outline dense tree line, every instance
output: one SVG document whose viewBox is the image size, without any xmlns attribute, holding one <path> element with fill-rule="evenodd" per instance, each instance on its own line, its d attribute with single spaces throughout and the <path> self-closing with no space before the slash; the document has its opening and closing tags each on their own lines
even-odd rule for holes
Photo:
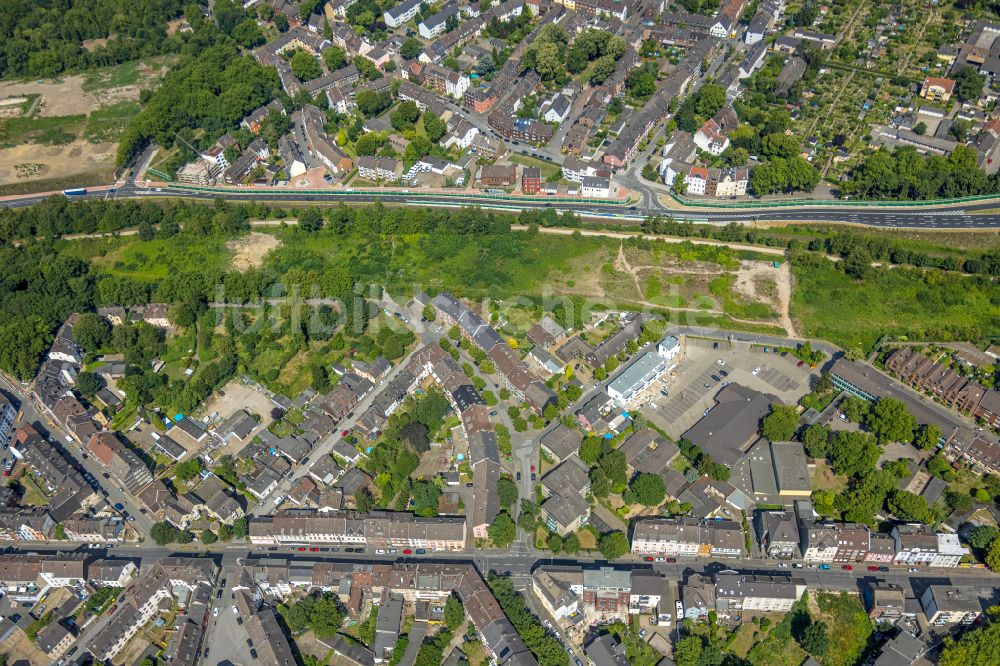
<svg viewBox="0 0 1000 666">
<path fill-rule="evenodd" d="M 924 157 L 918 154 L 914 147 L 907 146 L 891 150 L 883 148 L 869 155 L 851 171 L 849 179 L 843 185 L 844 194 L 863 199 L 898 200 L 923 200 L 1000 193 L 1000 179 L 996 174 L 989 176 L 977 166 L 977 151 L 970 146 L 960 145 L 947 157 L 934 156 Z"/>
<path fill-rule="evenodd" d="M 51 77 L 63 72 L 113 65 L 142 57 L 177 51 L 181 39 L 167 36 L 167 22 L 180 16 L 184 4 L 183 0 L 137 0 L 131 3 L 120 0 L 76 0 L 70 3 L 53 0 L 1 0 L 0 5 L 0 77 Z M 82 47 L 85 40 L 106 40 L 106 43 L 89 49 Z"/>
<path fill-rule="evenodd" d="M 211 141 L 227 131 L 235 129 L 243 117 L 277 97 L 281 88 L 275 69 L 262 66 L 249 56 L 242 56 L 232 43 L 219 43 L 206 48 L 173 70 L 125 130 L 118 147 L 118 164 L 126 164 L 150 142 L 168 148 L 174 146 L 180 136 L 189 142 L 195 141 L 194 132 L 198 128 Z"/>
</svg>

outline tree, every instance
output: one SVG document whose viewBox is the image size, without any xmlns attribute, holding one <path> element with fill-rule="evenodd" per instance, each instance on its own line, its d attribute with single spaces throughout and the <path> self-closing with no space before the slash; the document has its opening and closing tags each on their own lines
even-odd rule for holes
<svg viewBox="0 0 1000 666">
<path fill-rule="evenodd" d="M 307 81 L 317 78 L 322 75 L 322 69 L 315 57 L 305 51 L 299 50 L 294 53 L 290 59 L 290 63 L 293 74 L 302 81 Z"/>
<path fill-rule="evenodd" d="M 913 128 L 913 133 L 920 135 L 924 135 L 927 130 L 927 126 L 925 122 L 919 121 Z"/>
<path fill-rule="evenodd" d="M 769 135 L 763 138 L 761 144 L 761 151 L 763 155 L 770 158 L 774 157 L 787 158 L 791 158 L 801 153 L 801 143 L 799 139 L 794 136 L 781 133 Z"/>
<path fill-rule="evenodd" d="M 486 529 L 491 542 L 494 547 L 503 549 L 513 543 L 516 537 L 516 526 L 509 513 L 505 511 L 501 511 L 497 516 L 493 523 Z"/>
<path fill-rule="evenodd" d="M 423 46 L 420 40 L 419 40 L 414 37 L 410 37 L 404 41 L 400 48 L 400 52 L 403 57 L 408 60 L 411 60 L 418 57 L 423 50 Z"/>
<path fill-rule="evenodd" d="M 444 613 L 445 623 L 449 630 L 454 633 L 461 627 L 465 620 L 465 615 L 464 608 L 458 598 L 453 595 L 448 598 L 444 608 Z"/>
<path fill-rule="evenodd" d="M 658 506 L 665 500 L 665 488 L 663 480 L 659 475 L 648 473 L 640 473 L 632 483 L 630 487 L 635 496 L 636 500 L 640 503 L 647 506 Z"/>
<path fill-rule="evenodd" d="M 178 463 L 174 469 L 174 476 L 182 481 L 189 481 L 201 472 L 203 468 L 201 461 L 197 458 L 192 458 L 184 462 Z"/>
<path fill-rule="evenodd" d="M 248 523 L 246 518 L 239 518 L 232 523 L 232 530 L 233 538 L 240 540 L 246 539 L 248 535 Z"/>
<path fill-rule="evenodd" d="M 298 227 L 307 232 L 314 232 L 319 230 L 324 224 L 322 213 L 318 208 L 310 207 L 300 211 L 298 217 Z"/>
<path fill-rule="evenodd" d="M 580 543 L 579 538 L 576 533 L 572 533 L 563 539 L 562 548 L 563 551 L 568 554 L 576 554 L 580 549 Z"/>
<path fill-rule="evenodd" d="M 438 514 L 438 508 L 441 491 L 435 484 L 427 481 L 416 481 L 412 487 L 411 492 L 414 502 L 414 513 L 421 516 L 434 516 Z"/>
<path fill-rule="evenodd" d="M 390 120 L 394 128 L 400 131 L 412 128 L 420 117 L 420 112 L 414 101 L 403 101 L 390 116 Z"/>
<path fill-rule="evenodd" d="M 599 548 L 603 556 L 609 561 L 613 561 L 629 552 L 630 548 L 627 537 L 622 531 L 614 531 L 601 536 L 599 544 Z"/>
<path fill-rule="evenodd" d="M 996 527 L 989 525 L 981 525 L 972 528 L 969 533 L 969 543 L 971 547 L 978 551 L 986 550 L 994 540 L 1000 532 Z"/>
<path fill-rule="evenodd" d="M 949 636 L 944 639 L 943 648 L 939 662 L 940 666 L 974 666 L 1000 663 L 1000 610 L 995 606 L 986 611 L 986 620 L 980 627 L 963 632 L 957 642 L 953 637 Z"/>
<path fill-rule="evenodd" d="M 921 449 L 927 450 L 934 449 L 937 445 L 942 435 L 940 427 L 935 424 L 926 424 L 920 428 L 914 440 L 914 445 Z"/>
<path fill-rule="evenodd" d="M 204 529 L 201 533 L 200 537 L 202 544 L 209 545 L 215 543 L 218 539 L 215 533 L 214 533 L 209 529 Z"/>
<path fill-rule="evenodd" d="M 987 551 L 985 558 L 985 562 L 989 568 L 995 572 L 1000 572 L 1000 539 L 994 539 L 991 543 Z"/>
<path fill-rule="evenodd" d="M 829 638 L 827 632 L 827 627 L 825 623 L 813 621 L 806 627 L 801 636 L 799 642 L 803 649 L 815 656 L 821 656 L 825 655 L 829 647 Z"/>
<path fill-rule="evenodd" d="M 178 530 L 169 523 L 160 521 L 154 524 L 151 529 L 150 534 L 153 539 L 158 545 L 163 546 L 175 542 L 178 537 Z"/>
<path fill-rule="evenodd" d="M 439 117 L 428 111 L 423 114 L 423 118 L 424 128 L 430 140 L 436 144 L 447 130 L 446 124 Z"/>
<path fill-rule="evenodd" d="M 367 488 L 360 488 L 354 493 L 353 497 L 357 511 L 361 513 L 367 513 L 371 511 L 374 505 L 374 501 L 372 496 Z"/>
<path fill-rule="evenodd" d="M 510 478 L 502 477 L 497 482 L 496 490 L 501 507 L 508 509 L 517 501 L 518 495 L 518 488 Z"/>
<path fill-rule="evenodd" d="M 900 401 L 890 397 L 883 397 L 878 399 L 865 420 L 865 424 L 878 439 L 883 444 L 894 442 L 911 442 L 916 425 L 916 420 L 909 412 L 905 404 Z"/>
<path fill-rule="evenodd" d="M 328 47 L 322 51 L 322 56 L 325 64 L 329 70 L 334 71 L 344 67 L 347 63 L 346 54 L 344 50 L 337 47 Z"/>
<path fill-rule="evenodd" d="M 832 466 L 837 473 L 849 476 L 859 476 L 873 470 L 881 453 L 881 449 L 874 438 L 869 433 L 846 431 L 838 431 L 830 450 L 829 457 Z"/>
<path fill-rule="evenodd" d="M 700 88 L 696 95 L 695 108 L 695 112 L 700 116 L 704 118 L 711 117 L 725 105 L 726 101 L 726 90 L 720 85 L 711 83 L 707 83 Z"/>
<path fill-rule="evenodd" d="M 841 404 L 841 409 L 847 419 L 852 422 L 857 423 L 862 423 L 866 419 L 870 409 L 870 403 L 862 399 L 852 396 L 847 396 Z"/>
<path fill-rule="evenodd" d="M 773 404 L 771 408 L 771 412 L 763 418 L 762 429 L 763 436 L 773 442 L 782 442 L 791 440 L 795 433 L 798 421 L 798 413 L 795 406 Z"/>
<path fill-rule="evenodd" d="M 111 326 L 105 318 L 95 313 L 84 313 L 73 327 L 73 337 L 83 350 L 94 352 L 102 349 L 111 341 Z"/>
<path fill-rule="evenodd" d="M 90 372 L 84 371 L 79 373 L 76 382 L 76 388 L 83 396 L 87 397 L 92 396 L 103 387 L 103 382 L 99 376 Z"/>
<path fill-rule="evenodd" d="M 621 450 L 615 449 L 602 454 L 599 460 L 599 467 L 606 475 L 613 488 L 618 489 L 616 492 L 620 492 L 626 486 L 628 479 L 627 461 L 624 454 Z"/>
<path fill-rule="evenodd" d="M 701 637 L 696 635 L 688 635 L 681 639 L 675 644 L 674 653 L 674 660 L 677 666 L 701 666 L 702 649 L 703 645 Z M 678 618 L 678 626 L 680 623 L 680 618 Z"/>
<path fill-rule="evenodd" d="M 906 491 L 897 490 L 890 494 L 887 504 L 888 510 L 902 521 L 914 521 L 928 524 L 933 523 L 935 518 L 934 514 L 929 508 L 925 499 L 919 495 Z"/>
<path fill-rule="evenodd" d="M 815 459 L 821 459 L 826 457 L 831 434 L 830 429 L 826 426 L 819 424 L 812 424 L 806 428 L 802 433 L 802 440 L 806 454 Z"/>
<path fill-rule="evenodd" d="M 233 30 L 232 36 L 239 44 L 245 48 L 253 48 L 264 43 L 264 37 L 255 20 L 251 18 L 247 18 L 235 26 Z"/>
<path fill-rule="evenodd" d="M 984 87 L 985 79 L 972 66 L 967 66 L 962 68 L 955 77 L 955 87 L 958 98 L 963 102 L 973 101 L 977 100 L 982 96 Z"/>
</svg>

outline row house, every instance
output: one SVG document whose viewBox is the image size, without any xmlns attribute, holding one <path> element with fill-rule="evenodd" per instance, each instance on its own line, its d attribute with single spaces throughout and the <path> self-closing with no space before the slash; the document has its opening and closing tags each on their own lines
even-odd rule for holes
<svg viewBox="0 0 1000 666">
<path fill-rule="evenodd" d="M 349 544 L 378 547 L 423 548 L 436 551 L 461 550 L 465 547 L 466 528 L 464 519 L 451 517 L 420 517 L 405 513 L 375 512 L 367 514 L 348 511 L 333 511 L 321 513 L 308 509 L 292 509 L 268 516 L 254 517 L 250 524 L 250 539 L 255 545 L 316 544 Z"/>
<path fill-rule="evenodd" d="M 761 552 L 771 559 L 797 559 L 801 556 L 800 549 L 801 539 L 798 520 L 794 513 L 790 511 L 757 511 L 754 516 L 754 527 Z"/>
<path fill-rule="evenodd" d="M 582 604 L 588 611 L 601 620 L 620 619 L 627 618 L 630 606 L 631 596 L 631 572 L 627 570 L 621 570 L 610 567 L 601 567 L 596 569 L 592 568 L 583 569 L 583 587 L 581 597 Z"/>
<path fill-rule="evenodd" d="M 402 175 L 403 169 L 403 164 L 398 160 L 386 157 L 382 157 L 360 156 L 357 163 L 358 176 L 363 179 L 373 181 L 394 181 L 399 180 Z"/>
<path fill-rule="evenodd" d="M 800 546 L 803 559 L 808 562 L 853 562 L 862 561 L 869 549 L 870 541 L 870 532 L 867 526 L 851 523 L 818 523 L 811 520 L 803 520 L 801 526 L 801 542 Z"/>
<path fill-rule="evenodd" d="M 962 558 L 969 554 L 969 550 L 961 545 L 957 535 L 948 533 L 935 533 L 930 527 L 920 524 L 904 524 L 894 526 L 890 534 L 894 540 L 896 553 L 894 563 L 904 565 L 925 565 L 937 568 L 953 568 L 958 566 Z"/>
<path fill-rule="evenodd" d="M 934 360 L 910 346 L 898 349 L 890 354 L 885 363 L 885 368 L 906 382 L 931 394 L 946 404 L 954 406 L 965 412 L 972 412 L 976 410 L 987 390 L 981 384 L 960 375 L 947 365 Z"/>
<path fill-rule="evenodd" d="M 742 528 L 738 522 L 726 520 L 713 520 L 705 521 L 684 517 L 682 518 L 652 518 L 639 520 L 634 523 L 632 537 L 631 552 L 636 555 L 645 556 L 715 557 L 736 558 L 742 556 L 744 542 Z"/>
<path fill-rule="evenodd" d="M 964 427 L 958 427 L 949 437 L 943 450 L 945 456 L 951 460 L 964 462 L 980 473 L 1000 474 L 1000 445 L 989 439 L 987 435 Z M 998 392 L 990 390 L 990 395 Z"/>
</svg>

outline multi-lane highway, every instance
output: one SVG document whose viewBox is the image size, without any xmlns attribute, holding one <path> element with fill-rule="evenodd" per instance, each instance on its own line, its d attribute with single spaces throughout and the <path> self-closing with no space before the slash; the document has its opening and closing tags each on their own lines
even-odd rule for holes
<svg viewBox="0 0 1000 666">
<path fill-rule="evenodd" d="M 987 230 L 1000 228 L 1000 203 L 985 201 L 961 205 L 884 208 L 809 206 L 752 210 L 730 210 L 666 207 L 657 198 L 647 195 L 643 202 L 634 206 L 566 201 L 540 197 L 535 201 L 501 201 L 473 194 L 443 198 L 438 194 L 415 190 L 402 197 L 373 192 L 334 190 L 321 193 L 279 192 L 253 188 L 233 189 L 222 195 L 217 191 L 207 192 L 160 187 L 146 188 L 129 181 L 110 191 L 109 187 L 89 188 L 87 194 L 71 197 L 75 201 L 106 198 L 184 198 L 196 200 L 212 200 L 222 197 L 234 201 L 254 201 L 325 204 L 382 202 L 391 205 L 435 206 L 443 207 L 474 206 L 498 210 L 554 209 L 561 212 L 568 211 L 589 218 L 637 223 L 649 216 L 658 215 L 701 223 L 722 225 L 732 222 L 751 225 L 764 221 L 852 223 L 882 228 Z M 0 207 L 15 208 L 33 205 L 48 198 L 49 194 L 6 198 L 0 202 Z"/>
</svg>

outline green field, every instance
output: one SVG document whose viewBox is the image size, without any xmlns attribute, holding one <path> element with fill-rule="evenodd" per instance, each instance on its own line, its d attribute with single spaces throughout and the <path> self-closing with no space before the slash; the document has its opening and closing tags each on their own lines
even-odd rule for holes
<svg viewBox="0 0 1000 666">
<path fill-rule="evenodd" d="M 78 115 L 49 117 L 35 116 L 11 118 L 0 122 L 0 148 L 6 148 L 26 143 L 46 145 L 64 145 L 72 142 L 76 139 L 87 120 L 87 116 L 83 114 Z"/>
<path fill-rule="evenodd" d="M 137 102 L 125 101 L 103 107 L 92 112 L 88 118 L 84 132 L 84 138 L 91 143 L 112 142 L 117 141 L 130 121 L 140 110 Z"/>
<path fill-rule="evenodd" d="M 96 269 L 100 272 L 151 282 L 163 279 L 172 274 L 197 270 L 205 272 L 227 270 L 231 252 L 225 247 L 226 239 L 218 236 L 192 237 L 182 235 L 168 239 L 156 239 L 140 243 L 135 237 L 123 238 L 114 243 L 115 247 L 102 256 L 95 256 L 92 261 Z M 100 247 L 101 241 L 90 247 Z"/>
<path fill-rule="evenodd" d="M 792 314 L 801 333 L 808 337 L 826 339 L 845 348 L 871 349 L 881 335 L 888 334 L 916 340 L 967 340 L 975 342 L 1000 329 L 1000 287 L 988 278 L 965 276 L 933 270 L 907 269 L 873 269 L 861 282 L 846 276 L 838 264 L 821 258 L 808 257 L 793 262 L 792 268 L 796 281 L 792 302 Z"/>
</svg>

